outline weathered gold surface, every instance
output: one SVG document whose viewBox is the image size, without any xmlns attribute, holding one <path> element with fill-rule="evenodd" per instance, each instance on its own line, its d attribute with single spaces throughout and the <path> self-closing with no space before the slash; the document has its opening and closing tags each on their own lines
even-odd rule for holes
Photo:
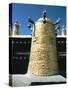
<svg viewBox="0 0 68 90">
<path fill-rule="evenodd" d="M 48 22 L 44 23 L 41 21 L 39 21 L 35 23 L 35 35 L 34 37 L 34 33 L 33 35 L 34 31 L 33 29 L 32 36 L 32 40 L 31 51 L 29 65 L 28 69 L 29 73 L 40 76 L 46 76 L 56 74 L 58 73 L 57 65 L 57 61 L 56 46 L 56 39 L 54 25 Z"/>
</svg>

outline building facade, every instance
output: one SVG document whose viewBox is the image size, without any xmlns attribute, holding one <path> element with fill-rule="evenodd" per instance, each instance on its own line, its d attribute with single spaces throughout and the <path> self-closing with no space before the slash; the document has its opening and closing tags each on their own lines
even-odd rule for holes
<svg viewBox="0 0 68 90">
<path fill-rule="evenodd" d="M 32 37 L 30 36 L 12 36 L 14 37 L 9 37 L 9 73 L 12 74 L 26 74 L 28 70 L 29 60 L 30 55 L 31 43 Z M 63 36 L 58 37 L 57 35 L 56 39 L 57 53 L 57 59 L 59 71 L 59 74 L 64 75 L 62 76 L 66 77 L 66 37 L 61 37 Z"/>
</svg>

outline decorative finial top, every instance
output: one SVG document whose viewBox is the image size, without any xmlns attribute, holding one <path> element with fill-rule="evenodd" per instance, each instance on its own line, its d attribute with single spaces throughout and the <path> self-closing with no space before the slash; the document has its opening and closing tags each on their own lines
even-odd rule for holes
<svg viewBox="0 0 68 90">
<path fill-rule="evenodd" d="M 63 25 L 62 28 L 65 28 L 65 25 Z"/>
<path fill-rule="evenodd" d="M 54 24 L 56 25 L 60 23 L 60 17 L 58 17 L 58 18 Z"/>
<path fill-rule="evenodd" d="M 14 25 L 19 25 L 18 22 L 17 18 Z"/>
<path fill-rule="evenodd" d="M 43 16 L 42 14 L 44 20 L 46 17 L 46 11 L 47 10 L 43 11 Z"/>
<path fill-rule="evenodd" d="M 32 24 L 34 24 L 34 22 L 29 16 L 28 18 L 28 22 Z"/>
</svg>

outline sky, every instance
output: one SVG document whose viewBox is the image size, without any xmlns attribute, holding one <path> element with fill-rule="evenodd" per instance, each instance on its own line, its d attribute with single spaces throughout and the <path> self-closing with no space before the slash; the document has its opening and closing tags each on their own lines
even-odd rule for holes
<svg viewBox="0 0 68 90">
<path fill-rule="evenodd" d="M 66 28 L 66 7 L 64 6 L 57 6 L 43 5 L 29 4 L 13 3 L 12 5 L 12 9 L 13 10 L 9 9 L 9 21 L 10 25 L 12 23 L 13 26 L 16 20 L 18 20 L 20 26 L 19 27 L 19 34 L 22 35 L 30 35 L 31 33 L 28 29 L 28 17 L 32 17 L 30 18 L 32 19 L 36 22 L 38 19 L 42 17 L 42 13 L 45 9 L 47 12 L 47 18 L 51 19 L 50 20 L 55 22 L 59 16 L 61 20 L 59 26 L 60 24 L 60 28 L 62 28 L 62 25 L 65 25 Z M 60 34 L 59 32 L 58 34 Z"/>
</svg>

